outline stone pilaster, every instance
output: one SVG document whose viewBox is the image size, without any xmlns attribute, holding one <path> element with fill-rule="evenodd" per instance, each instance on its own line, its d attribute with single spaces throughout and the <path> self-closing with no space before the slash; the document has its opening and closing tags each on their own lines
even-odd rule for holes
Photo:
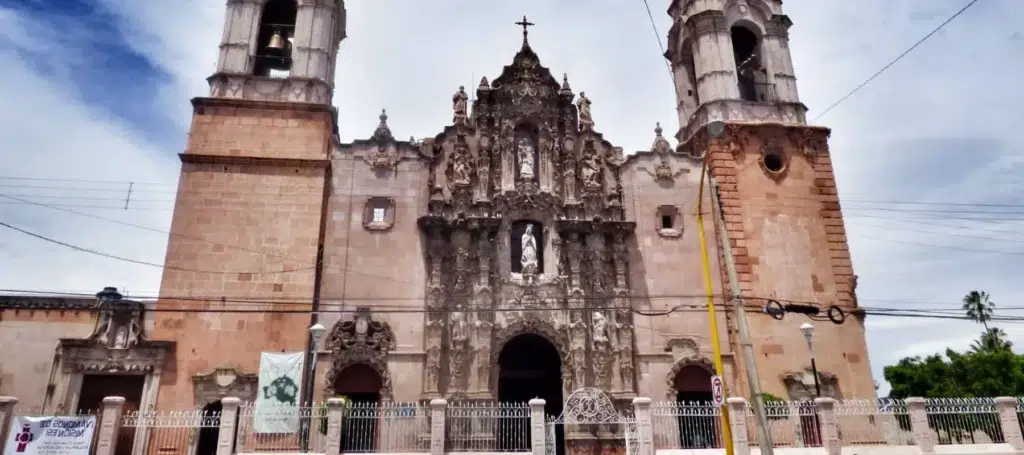
<svg viewBox="0 0 1024 455">
<path fill-rule="evenodd" d="M 653 440 L 653 431 L 651 409 L 651 399 L 646 397 L 640 397 L 632 399 L 637 428 L 637 446 L 638 450 L 635 455 L 655 455 Z"/>
<path fill-rule="evenodd" d="M 1017 411 L 1018 402 L 1016 397 L 996 397 L 995 402 L 996 408 L 1006 443 L 1010 444 L 1017 453 L 1024 453 L 1024 438 L 1022 434 Z"/>
<path fill-rule="evenodd" d="M 920 449 L 922 455 L 931 455 L 935 453 L 935 443 L 934 434 L 929 427 L 926 409 L 926 400 L 919 397 L 910 397 L 905 400 L 908 410 L 911 425 L 911 429 L 915 442 Z"/>
<path fill-rule="evenodd" d="M 733 452 L 734 455 L 750 455 L 750 448 L 748 436 L 747 419 L 746 420 L 748 405 L 746 399 L 739 397 L 731 397 L 726 400 L 729 412 L 729 422 L 732 436 Z"/>
<path fill-rule="evenodd" d="M 118 433 L 120 429 L 123 410 L 123 406 L 125 402 L 125 397 L 110 396 L 103 398 L 103 404 L 98 438 L 94 455 L 114 455 L 116 450 L 116 445 L 118 441 Z"/>
<path fill-rule="evenodd" d="M 430 455 L 445 455 L 445 434 L 446 424 L 445 420 L 447 403 L 446 399 L 434 399 L 430 401 Z"/>
<path fill-rule="evenodd" d="M 221 399 L 222 409 L 219 428 L 216 455 L 233 455 L 235 445 L 236 431 L 235 431 L 239 413 L 240 399 L 236 397 L 226 397 Z"/>
<path fill-rule="evenodd" d="M 828 455 L 840 455 L 841 451 L 841 444 L 838 423 L 835 413 L 835 399 L 827 397 L 815 398 L 815 403 L 820 423 L 819 425 L 821 433 L 820 436 L 822 444 Z"/>
<path fill-rule="evenodd" d="M 14 414 L 14 408 L 18 401 L 17 397 L 9 396 L 0 396 L 0 450 L 2 450 L 7 439 L 9 427 Z"/>
<path fill-rule="evenodd" d="M 328 423 L 326 439 L 326 455 L 339 455 L 341 451 L 342 423 L 343 424 L 345 400 L 340 398 L 331 398 L 327 400 L 327 415 Z"/>
<path fill-rule="evenodd" d="M 532 455 L 545 455 L 546 451 L 546 433 L 544 409 L 546 401 L 535 397 L 528 402 L 530 409 L 530 433 L 531 449 Z"/>
</svg>

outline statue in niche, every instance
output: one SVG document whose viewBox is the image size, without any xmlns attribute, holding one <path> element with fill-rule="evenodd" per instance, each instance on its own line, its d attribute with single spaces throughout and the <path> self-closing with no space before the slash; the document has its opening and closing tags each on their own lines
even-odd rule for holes
<svg viewBox="0 0 1024 455">
<path fill-rule="evenodd" d="M 607 321 L 604 315 L 599 311 L 594 311 L 592 316 L 593 336 L 595 341 L 600 342 L 608 341 L 606 326 L 607 326 Z"/>
<path fill-rule="evenodd" d="M 457 185 L 469 185 L 471 171 L 470 164 L 471 156 L 463 135 L 459 135 L 454 146 L 453 161 L 453 183 Z"/>
<path fill-rule="evenodd" d="M 585 92 L 580 92 L 576 105 L 578 109 L 579 119 L 581 126 L 592 126 L 594 122 L 592 119 L 590 105 L 591 107 L 591 101 L 585 96 Z"/>
<path fill-rule="evenodd" d="M 590 187 L 599 186 L 600 166 L 600 157 L 598 152 L 592 150 L 588 150 L 591 152 L 583 161 L 582 166 L 582 175 L 585 186 Z"/>
<path fill-rule="evenodd" d="M 528 224 L 521 238 L 521 261 L 523 273 L 535 273 L 538 268 L 538 264 L 537 243 L 535 235 L 533 233 L 533 226 Z"/>
<path fill-rule="evenodd" d="M 460 86 L 458 91 L 453 95 L 454 123 L 459 124 L 464 123 L 467 116 L 468 96 L 464 89 L 464 86 Z"/>
<path fill-rule="evenodd" d="M 534 147 L 528 137 L 522 137 L 518 142 L 517 146 L 519 165 L 519 177 L 522 179 L 531 179 L 535 176 Z"/>
<path fill-rule="evenodd" d="M 466 322 L 464 314 L 459 311 L 451 313 L 451 336 L 452 342 L 462 342 L 468 339 L 469 336 L 468 331 L 468 326 Z"/>
</svg>

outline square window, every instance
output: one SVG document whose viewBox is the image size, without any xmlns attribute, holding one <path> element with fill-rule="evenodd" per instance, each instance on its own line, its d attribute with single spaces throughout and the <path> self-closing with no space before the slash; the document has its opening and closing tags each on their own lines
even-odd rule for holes
<svg viewBox="0 0 1024 455">
<path fill-rule="evenodd" d="M 386 209 L 382 207 L 374 207 L 372 215 L 372 223 L 381 223 L 385 222 L 385 213 Z"/>
</svg>

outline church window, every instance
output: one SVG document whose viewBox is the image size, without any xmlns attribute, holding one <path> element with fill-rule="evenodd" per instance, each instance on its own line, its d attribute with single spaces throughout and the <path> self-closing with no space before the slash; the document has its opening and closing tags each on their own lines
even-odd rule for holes
<svg viewBox="0 0 1024 455">
<path fill-rule="evenodd" d="M 657 231 L 660 236 L 668 238 L 672 238 L 679 237 L 682 233 L 679 218 L 679 210 L 676 206 L 665 205 L 657 207 L 656 214 L 658 226 Z"/>
<path fill-rule="evenodd" d="M 772 101 L 774 97 L 774 89 L 768 84 L 767 75 L 760 52 L 760 44 L 757 35 L 749 29 L 740 25 L 732 26 L 730 31 L 734 56 L 737 70 L 737 79 L 740 98 L 746 101 L 761 102 Z"/>
<path fill-rule="evenodd" d="M 292 49 L 297 13 L 297 6 L 295 0 L 269 0 L 263 8 L 253 59 L 253 74 L 258 76 L 284 78 L 288 76 L 292 63 Z"/>
<path fill-rule="evenodd" d="M 395 219 L 395 204 L 393 199 L 385 197 L 369 197 L 364 207 L 363 218 L 363 226 L 368 230 L 388 230 L 393 226 Z"/>
</svg>

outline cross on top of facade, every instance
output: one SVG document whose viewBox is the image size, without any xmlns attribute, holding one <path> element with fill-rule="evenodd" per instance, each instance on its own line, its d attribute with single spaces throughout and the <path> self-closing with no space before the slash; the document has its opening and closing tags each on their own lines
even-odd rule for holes
<svg viewBox="0 0 1024 455">
<path fill-rule="evenodd" d="M 527 39 L 528 31 L 527 27 L 535 25 L 534 23 L 528 21 L 526 16 L 524 14 L 522 21 L 514 23 L 517 25 L 521 25 L 523 29 L 523 33 L 524 41 Z"/>
</svg>

